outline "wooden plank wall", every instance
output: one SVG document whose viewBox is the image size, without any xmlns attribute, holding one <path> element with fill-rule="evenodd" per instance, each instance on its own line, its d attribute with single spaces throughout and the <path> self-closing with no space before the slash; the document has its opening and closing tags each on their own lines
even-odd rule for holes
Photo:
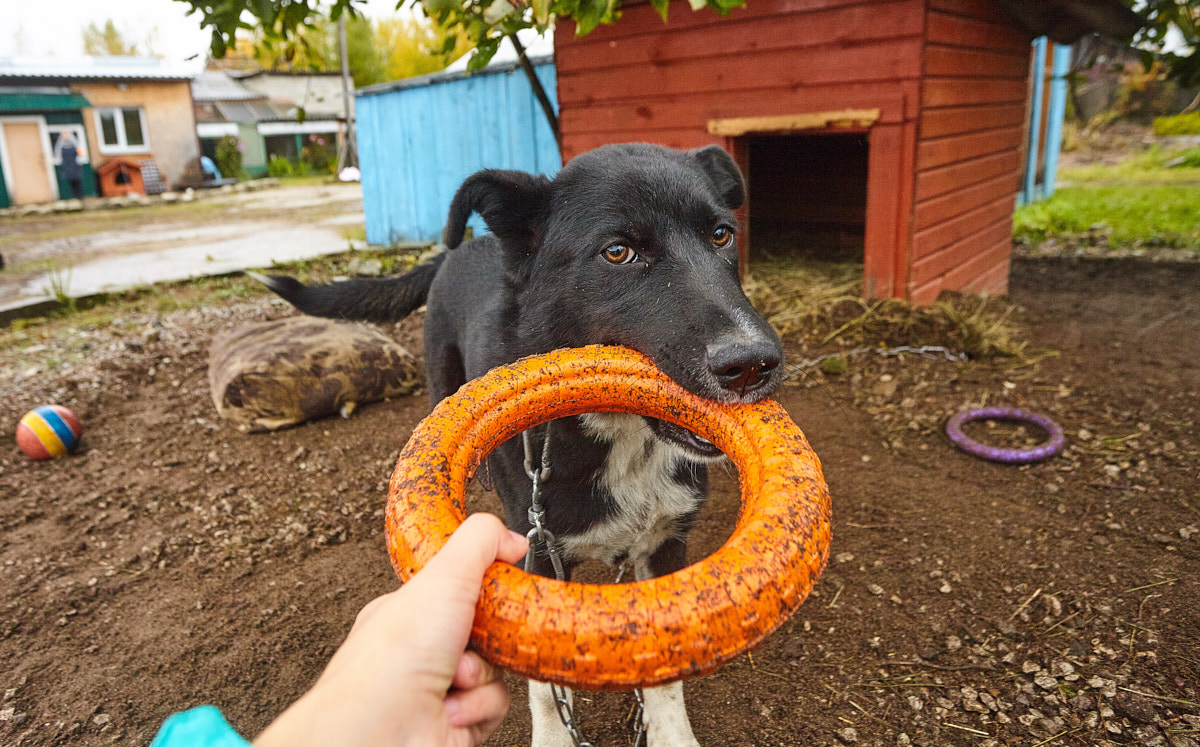
<svg viewBox="0 0 1200 747">
<path fill-rule="evenodd" d="M 780 115 L 852 108 L 877 108 L 881 102 L 898 100 L 897 92 L 905 93 L 903 106 L 884 110 L 881 122 L 889 125 L 916 119 L 922 26 L 922 0 L 758 0 L 722 19 L 708 11 L 694 12 L 681 0 L 672 3 L 667 26 L 648 3 L 626 6 L 619 22 L 577 38 L 570 22 L 562 23 L 556 35 L 556 63 L 565 159 L 602 144 L 648 139 L 680 148 L 720 141 L 706 133 L 710 119 Z"/>
<path fill-rule="evenodd" d="M 921 115 L 918 136 L 910 266 L 907 281 L 908 296 L 916 303 L 932 302 L 944 288 L 1001 293 L 1007 291 L 1013 210 L 1022 172 L 1031 36 L 1014 25 L 996 3 L 987 0 L 928 0 L 928 11 Z"/>
<path fill-rule="evenodd" d="M 722 20 L 709 11 L 693 12 L 685 1 L 672 2 L 667 26 L 648 3 L 627 5 L 619 22 L 577 38 L 570 22 L 560 23 L 556 35 L 556 59 L 564 160 L 603 144 L 645 140 L 683 149 L 717 142 L 736 154 L 740 143 L 707 133 L 709 120 L 786 115 L 848 109 L 880 109 L 880 120 L 871 128 L 865 292 L 876 297 L 904 294 L 904 267 L 908 237 L 922 61 L 925 0 L 754 0 Z"/>
</svg>

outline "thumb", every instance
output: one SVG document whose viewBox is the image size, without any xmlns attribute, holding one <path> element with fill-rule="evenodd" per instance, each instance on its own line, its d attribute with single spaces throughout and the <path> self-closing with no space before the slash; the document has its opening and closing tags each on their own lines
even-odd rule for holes
<svg viewBox="0 0 1200 747">
<path fill-rule="evenodd" d="M 513 564 L 526 554 L 528 542 L 521 534 L 509 531 L 495 515 L 484 513 L 470 515 L 447 541 L 445 545 L 429 562 L 419 575 L 440 583 L 446 583 L 464 587 L 473 587 L 477 594 L 484 572 L 496 559 Z"/>
</svg>

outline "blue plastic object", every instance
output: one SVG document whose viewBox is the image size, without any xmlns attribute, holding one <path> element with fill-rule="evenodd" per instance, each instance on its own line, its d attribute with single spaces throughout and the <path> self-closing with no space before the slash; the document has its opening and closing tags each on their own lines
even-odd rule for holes
<svg viewBox="0 0 1200 747">
<path fill-rule="evenodd" d="M 227 722 L 218 708 L 209 704 L 174 714 L 162 724 L 150 747 L 251 747 L 250 743 L 241 737 Z"/>
</svg>

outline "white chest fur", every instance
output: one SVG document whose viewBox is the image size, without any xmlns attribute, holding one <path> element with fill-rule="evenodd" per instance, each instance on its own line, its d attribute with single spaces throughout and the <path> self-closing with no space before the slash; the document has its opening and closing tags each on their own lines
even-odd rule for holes
<svg viewBox="0 0 1200 747">
<path fill-rule="evenodd" d="M 561 538 L 567 556 L 578 559 L 593 558 L 613 565 L 622 555 L 632 561 L 639 576 L 643 576 L 647 559 L 663 542 L 680 531 L 679 519 L 697 509 L 703 495 L 673 478 L 679 468 L 693 463 L 682 451 L 657 439 L 641 416 L 613 413 L 582 415 L 583 425 L 589 434 L 610 443 L 611 451 L 598 478 L 599 484 L 613 496 L 615 510 L 603 521 L 582 534 Z"/>
</svg>

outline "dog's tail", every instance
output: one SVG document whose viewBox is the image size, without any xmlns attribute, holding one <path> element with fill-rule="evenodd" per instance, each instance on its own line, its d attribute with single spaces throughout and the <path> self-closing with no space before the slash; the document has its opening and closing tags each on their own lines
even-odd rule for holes
<svg viewBox="0 0 1200 747">
<path fill-rule="evenodd" d="M 425 303 L 433 280 L 446 256 L 445 253 L 435 256 L 431 262 L 419 265 L 407 273 L 398 277 L 371 279 L 357 279 L 323 285 L 306 286 L 293 278 L 248 272 L 249 276 L 262 283 L 302 312 L 312 316 L 340 319 L 376 322 L 394 322 L 404 318 Z"/>
</svg>

